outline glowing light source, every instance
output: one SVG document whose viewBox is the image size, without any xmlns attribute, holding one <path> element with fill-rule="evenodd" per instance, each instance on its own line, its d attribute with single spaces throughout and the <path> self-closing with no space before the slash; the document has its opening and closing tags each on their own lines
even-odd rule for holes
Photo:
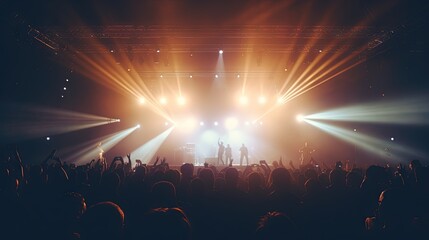
<svg viewBox="0 0 429 240">
<path fill-rule="evenodd" d="M 139 100 L 139 104 L 145 104 L 146 101 L 144 97 L 140 97 Z"/>
<path fill-rule="evenodd" d="M 249 120 L 248 122 L 247 120 L 245 123 L 246 126 L 249 126 L 250 124 Z"/>
<path fill-rule="evenodd" d="M 241 96 L 239 100 L 240 104 L 244 105 L 248 103 L 248 100 L 246 96 Z"/>
<path fill-rule="evenodd" d="M 259 104 L 261 104 L 261 105 L 266 103 L 266 98 L 264 96 L 260 96 L 258 99 Z"/>
<path fill-rule="evenodd" d="M 304 120 L 304 116 L 300 114 L 296 116 L 296 120 L 299 122 L 305 121 Z"/>
<path fill-rule="evenodd" d="M 141 128 L 141 125 L 139 124 L 137 124 L 135 128 L 137 129 Z"/>
<path fill-rule="evenodd" d="M 45 140 L 50 141 L 50 137 L 49 136 L 45 138 L 47 139 Z"/>
<path fill-rule="evenodd" d="M 202 120 L 200 123 L 200 126 L 204 126 L 204 122 Z"/>
<path fill-rule="evenodd" d="M 218 74 L 215 74 L 215 78 L 218 78 L 219 77 Z"/>
<path fill-rule="evenodd" d="M 284 103 L 284 99 L 282 97 L 278 97 L 277 100 L 277 104 L 283 104 Z"/>
<path fill-rule="evenodd" d="M 225 128 L 229 130 L 231 130 L 237 127 L 238 125 L 238 120 L 236 118 L 230 117 L 231 118 L 227 118 L 225 121 Z"/>
<path fill-rule="evenodd" d="M 167 99 L 165 97 L 161 97 L 160 99 L 160 103 L 163 105 L 166 105 L 167 103 Z"/>
<path fill-rule="evenodd" d="M 216 120 L 214 123 L 214 126 L 218 126 L 218 122 Z"/>
<path fill-rule="evenodd" d="M 237 74 L 237 78 L 240 78 L 240 74 Z"/>
<path fill-rule="evenodd" d="M 390 140 L 393 141 L 395 140 L 394 137 L 391 137 Z"/>
<path fill-rule="evenodd" d="M 181 96 L 179 96 L 179 98 L 177 100 L 178 104 L 181 105 L 185 105 L 186 101 L 185 97 Z"/>
<path fill-rule="evenodd" d="M 67 90 L 67 88 L 65 87 L 63 87 L 63 90 Z"/>
<path fill-rule="evenodd" d="M 221 48 L 219 51 L 219 54 L 223 54 L 223 50 Z"/>
</svg>

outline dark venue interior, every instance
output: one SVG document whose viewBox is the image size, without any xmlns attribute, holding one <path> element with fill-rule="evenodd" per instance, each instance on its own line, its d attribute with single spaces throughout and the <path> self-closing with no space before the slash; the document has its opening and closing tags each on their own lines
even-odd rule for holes
<svg viewBox="0 0 429 240">
<path fill-rule="evenodd" d="M 150 0 L 100 1 L 96 0 L 18 1 L 0 1 L 1 38 L 0 99 L 0 239 L 143 239 L 427 239 L 429 235 L 429 146 L 429 61 L 424 60 L 429 45 L 428 20 L 429 2 L 414 0 L 325 0 Z"/>
</svg>

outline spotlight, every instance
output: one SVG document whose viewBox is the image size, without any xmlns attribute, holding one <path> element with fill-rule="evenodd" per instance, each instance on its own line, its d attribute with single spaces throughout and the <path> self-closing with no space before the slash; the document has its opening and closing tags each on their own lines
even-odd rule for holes
<svg viewBox="0 0 429 240">
<path fill-rule="evenodd" d="M 218 122 L 216 120 L 214 123 L 214 126 L 218 126 Z"/>
<path fill-rule="evenodd" d="M 297 121 L 300 122 L 304 121 L 304 116 L 300 114 L 301 115 L 297 115 L 296 118 Z"/>
<path fill-rule="evenodd" d="M 204 126 L 204 122 L 202 120 L 200 123 L 200 126 Z"/>
<path fill-rule="evenodd" d="M 122 120 L 118 119 L 117 118 L 116 122 L 120 122 Z"/>
<path fill-rule="evenodd" d="M 391 137 L 390 140 L 393 141 L 395 140 L 394 137 Z"/>
<path fill-rule="evenodd" d="M 112 53 L 115 51 L 112 49 L 109 51 Z"/>
<path fill-rule="evenodd" d="M 50 137 L 49 136 L 45 138 L 47 139 L 45 140 L 50 141 Z"/>
<path fill-rule="evenodd" d="M 218 78 L 219 77 L 218 74 L 215 74 L 215 78 Z"/>
<path fill-rule="evenodd" d="M 160 49 L 157 49 L 156 52 L 159 53 L 160 53 Z"/>
<path fill-rule="evenodd" d="M 66 81 L 67 82 L 70 80 L 67 78 Z"/>
<path fill-rule="evenodd" d="M 167 99 L 165 97 L 161 97 L 160 99 L 160 103 L 163 105 L 166 105 L 167 103 Z"/>
<path fill-rule="evenodd" d="M 223 49 L 219 50 L 219 54 L 223 54 L 223 50 L 221 50 Z"/>
<path fill-rule="evenodd" d="M 139 97 L 139 104 L 145 104 L 146 101 L 145 98 L 141 97 L 140 99 Z"/>
<path fill-rule="evenodd" d="M 182 96 L 180 96 L 177 101 L 179 105 L 184 105 L 186 103 L 186 99 Z"/>
<path fill-rule="evenodd" d="M 284 104 L 284 101 L 282 97 L 278 97 L 277 100 L 277 104 Z"/>
<path fill-rule="evenodd" d="M 243 105 L 247 104 L 248 100 L 246 96 L 241 96 L 239 100 L 241 102 L 239 103 Z"/>
<path fill-rule="evenodd" d="M 353 129 L 354 132 L 357 132 L 357 129 Z"/>
<path fill-rule="evenodd" d="M 193 78 L 192 74 L 191 76 L 190 74 L 189 78 Z"/>
<path fill-rule="evenodd" d="M 240 76 L 241 75 L 237 74 L 237 78 L 240 78 Z"/>
<path fill-rule="evenodd" d="M 141 128 L 141 125 L 139 124 L 137 124 L 135 128 L 137 128 L 137 129 Z"/>
<path fill-rule="evenodd" d="M 65 87 L 63 87 L 63 90 L 67 90 L 67 88 Z"/>
<path fill-rule="evenodd" d="M 163 78 L 163 75 L 161 73 L 160 78 Z"/>
<path fill-rule="evenodd" d="M 264 96 L 260 96 L 258 99 L 259 104 L 261 104 L 261 105 L 266 103 L 266 98 Z"/>
</svg>

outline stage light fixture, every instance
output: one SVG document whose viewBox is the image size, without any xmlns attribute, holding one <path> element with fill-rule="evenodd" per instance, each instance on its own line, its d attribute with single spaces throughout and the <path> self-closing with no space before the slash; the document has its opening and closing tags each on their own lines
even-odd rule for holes
<svg viewBox="0 0 429 240">
<path fill-rule="evenodd" d="M 391 137 L 390 140 L 393 141 L 395 140 L 394 137 Z"/>
<path fill-rule="evenodd" d="M 63 87 L 63 90 L 67 90 L 67 88 L 65 87 Z"/>
<path fill-rule="evenodd" d="M 266 103 L 266 98 L 264 96 L 260 96 L 258 99 L 259 104 L 261 104 L 261 105 Z"/>
<path fill-rule="evenodd" d="M 221 48 L 219 51 L 219 54 L 223 54 L 223 50 Z"/>
<path fill-rule="evenodd" d="M 237 78 L 240 78 L 240 74 L 237 74 Z"/>
<path fill-rule="evenodd" d="M 144 97 L 140 97 L 142 98 L 139 98 L 139 104 L 145 104 L 146 101 Z"/>
<path fill-rule="evenodd" d="M 283 98 L 282 97 L 278 97 L 277 100 L 277 104 L 283 104 L 284 102 Z"/>
<path fill-rule="evenodd" d="M 215 78 L 218 78 L 220 76 L 217 74 L 215 74 Z"/>
<path fill-rule="evenodd" d="M 166 105 L 167 103 L 167 99 L 165 97 L 161 97 L 160 99 L 160 103 L 163 105 Z"/>
<path fill-rule="evenodd" d="M 189 78 L 193 78 L 193 75 L 190 75 Z"/>
<path fill-rule="evenodd" d="M 300 114 L 296 116 L 296 120 L 299 122 L 303 122 L 304 120 L 304 116 Z"/>
<path fill-rule="evenodd" d="M 68 80 L 70 79 L 66 79 L 66 82 L 70 81 Z"/>
<path fill-rule="evenodd" d="M 49 136 L 45 138 L 47 139 L 45 140 L 50 141 L 50 137 Z"/>
<path fill-rule="evenodd" d="M 137 129 L 141 128 L 141 125 L 139 124 L 137 124 L 135 128 Z"/>
<path fill-rule="evenodd" d="M 186 100 L 183 96 L 179 96 L 179 98 L 177 100 L 178 104 L 181 105 L 185 105 L 186 101 Z"/>
<path fill-rule="evenodd" d="M 244 105 L 248 103 L 248 100 L 246 96 L 241 96 L 239 100 L 240 104 Z"/>
</svg>

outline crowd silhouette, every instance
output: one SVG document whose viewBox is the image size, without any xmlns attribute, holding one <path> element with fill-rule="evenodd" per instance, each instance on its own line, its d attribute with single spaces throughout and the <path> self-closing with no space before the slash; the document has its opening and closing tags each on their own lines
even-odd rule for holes
<svg viewBox="0 0 429 240">
<path fill-rule="evenodd" d="M 427 239 L 429 228 L 429 169 L 417 160 L 410 161 L 408 166 L 382 166 L 372 165 L 366 168 L 350 167 L 346 164 L 336 164 L 332 168 L 308 165 L 295 168 L 292 163 L 286 167 L 282 159 L 269 165 L 264 161 L 244 167 L 214 166 L 195 167 L 191 164 L 185 164 L 176 169 L 170 166 L 167 159 L 157 158 L 153 164 L 146 165 L 135 160 L 128 154 L 126 159 L 117 156 L 109 165 L 105 159 L 94 160 L 79 166 L 63 162 L 52 152 L 41 164 L 31 165 L 21 158 L 17 150 L 1 160 L 0 179 L 1 222 L 0 227 L 2 239 L 109 239 L 113 240 L 176 239 L 396 239 Z"/>
</svg>

